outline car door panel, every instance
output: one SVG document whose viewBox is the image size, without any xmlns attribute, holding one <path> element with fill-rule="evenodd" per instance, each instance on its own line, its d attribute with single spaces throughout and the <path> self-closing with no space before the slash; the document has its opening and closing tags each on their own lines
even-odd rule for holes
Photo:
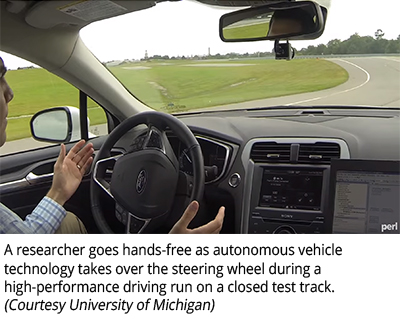
<svg viewBox="0 0 400 320">
<path fill-rule="evenodd" d="M 53 160 L 55 161 L 59 155 L 60 149 L 60 145 L 56 145 L 32 150 L 22 151 L 18 153 L 6 155 L 0 157 L 0 183 L 8 182 L 25 177 L 29 172 L 29 170 L 33 170 L 39 164 L 44 161 Z M 94 144 L 94 149 L 97 150 L 101 147 L 107 136 L 101 136 L 90 140 L 90 142 Z M 66 144 L 67 152 L 70 150 L 75 143 Z"/>
<path fill-rule="evenodd" d="M 53 169 L 61 147 L 57 145 L 38 149 L 26 151 L 1 157 L 0 162 L 0 194 L 1 202 L 15 212 L 22 218 L 31 212 L 46 194 L 51 186 L 53 174 Z M 84 223 L 89 232 L 94 233 L 98 232 L 91 214 L 90 201 L 90 175 L 86 175 L 77 191 L 65 205 L 66 210 L 70 211 L 76 214 Z M 100 148 L 106 137 L 98 137 L 91 140 L 96 151 Z M 67 145 L 67 151 L 75 144 L 73 143 Z"/>
</svg>

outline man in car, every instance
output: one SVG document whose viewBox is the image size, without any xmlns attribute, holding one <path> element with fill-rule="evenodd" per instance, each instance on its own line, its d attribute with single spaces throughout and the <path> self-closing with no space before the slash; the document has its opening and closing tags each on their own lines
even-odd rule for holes
<svg viewBox="0 0 400 320">
<path fill-rule="evenodd" d="M 66 155 L 66 147 L 62 143 L 59 156 L 54 167 L 54 174 L 51 188 L 47 194 L 30 214 L 23 221 L 19 216 L 2 204 L 0 202 L 0 233 L 87 233 L 83 223 L 73 214 L 65 210 L 63 206 L 75 192 L 80 184 L 83 176 L 94 160 L 92 157 L 94 151 L 92 143 L 85 144 L 85 140 L 81 140 L 72 147 L 70 151 Z M 188 207 L 180 219 L 171 230 L 170 233 L 219 233 L 222 227 L 224 216 L 224 207 L 221 207 L 215 219 L 207 224 L 195 229 L 187 229 L 188 225 L 198 211 L 199 205 L 195 200 Z M 7 70 L 1 57 L 0 58 L 0 147 L 3 146 L 6 140 L 6 132 L 8 109 L 8 104 L 13 98 L 13 92 L 6 81 L 5 76 Z"/>
</svg>

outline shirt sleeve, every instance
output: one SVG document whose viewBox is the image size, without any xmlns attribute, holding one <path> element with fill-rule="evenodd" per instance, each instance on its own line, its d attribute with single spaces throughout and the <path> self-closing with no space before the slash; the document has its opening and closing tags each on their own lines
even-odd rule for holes
<svg viewBox="0 0 400 320">
<path fill-rule="evenodd" d="M 0 204 L 0 234 L 4 233 L 13 234 L 31 234 L 35 233 L 40 234 L 47 234 L 54 233 L 59 227 L 66 214 L 66 210 L 59 204 L 53 200 L 45 196 L 31 213 L 23 221 L 18 215 L 2 204 Z"/>
</svg>

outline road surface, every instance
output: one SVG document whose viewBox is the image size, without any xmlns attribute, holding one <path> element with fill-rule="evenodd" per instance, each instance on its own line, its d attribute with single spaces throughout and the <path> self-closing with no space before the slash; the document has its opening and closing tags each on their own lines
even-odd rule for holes
<svg viewBox="0 0 400 320">
<path fill-rule="evenodd" d="M 258 100 L 229 105 L 205 108 L 190 111 L 202 111 L 217 110 L 240 109 L 265 107 L 274 106 L 283 106 L 297 105 L 304 106 L 343 105 L 400 107 L 400 57 L 390 56 L 386 57 L 369 57 L 355 58 L 329 59 L 347 70 L 349 74 L 349 80 L 345 83 L 334 88 L 315 92 L 281 97 Z"/>
</svg>

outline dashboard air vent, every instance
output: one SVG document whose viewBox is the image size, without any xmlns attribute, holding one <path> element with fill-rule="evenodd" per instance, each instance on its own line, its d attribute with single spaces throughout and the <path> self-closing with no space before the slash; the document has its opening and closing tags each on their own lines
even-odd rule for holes
<svg viewBox="0 0 400 320">
<path fill-rule="evenodd" d="M 275 163 L 290 163 L 291 144 L 285 144 L 274 142 L 258 142 L 253 145 L 251 152 L 251 158 L 254 162 Z"/>
<path fill-rule="evenodd" d="M 298 163 L 316 164 L 330 164 L 332 159 L 336 158 L 340 158 L 340 147 L 337 143 L 327 142 L 318 142 L 314 144 L 301 144 L 299 150 Z"/>
</svg>

